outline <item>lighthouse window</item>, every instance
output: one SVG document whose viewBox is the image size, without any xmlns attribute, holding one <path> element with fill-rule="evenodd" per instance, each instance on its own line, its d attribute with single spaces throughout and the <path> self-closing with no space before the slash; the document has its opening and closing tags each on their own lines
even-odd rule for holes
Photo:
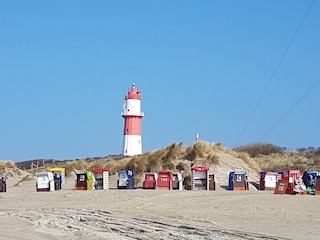
<svg viewBox="0 0 320 240">
<path fill-rule="evenodd" d="M 128 132 L 128 129 L 125 130 Z"/>
</svg>

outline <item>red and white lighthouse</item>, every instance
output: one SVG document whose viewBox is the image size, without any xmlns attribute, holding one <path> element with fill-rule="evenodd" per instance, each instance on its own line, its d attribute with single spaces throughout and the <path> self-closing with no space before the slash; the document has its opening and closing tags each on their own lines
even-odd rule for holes
<svg viewBox="0 0 320 240">
<path fill-rule="evenodd" d="M 142 149 L 141 126 L 141 120 L 145 114 L 141 110 L 141 90 L 136 89 L 134 82 L 128 92 L 128 94 L 124 96 L 125 102 L 123 106 L 123 111 L 122 116 L 124 119 L 124 128 L 123 151 L 123 156 L 132 156 L 142 154 Z"/>
</svg>

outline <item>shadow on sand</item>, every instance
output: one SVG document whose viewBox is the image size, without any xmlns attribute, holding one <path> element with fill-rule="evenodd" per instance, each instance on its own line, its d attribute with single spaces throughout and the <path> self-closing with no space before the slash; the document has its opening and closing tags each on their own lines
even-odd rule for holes
<svg viewBox="0 0 320 240">
<path fill-rule="evenodd" d="M 258 190 L 260 190 L 260 184 L 259 184 L 255 182 L 248 182 Z"/>
</svg>

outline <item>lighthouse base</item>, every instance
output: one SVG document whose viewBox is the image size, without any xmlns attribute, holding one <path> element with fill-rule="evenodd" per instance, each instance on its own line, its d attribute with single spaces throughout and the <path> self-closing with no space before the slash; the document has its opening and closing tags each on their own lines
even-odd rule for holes
<svg viewBox="0 0 320 240">
<path fill-rule="evenodd" d="M 123 155 L 126 156 L 133 156 L 142 154 L 142 143 L 141 136 L 139 135 L 124 135 L 123 150 Z"/>
</svg>

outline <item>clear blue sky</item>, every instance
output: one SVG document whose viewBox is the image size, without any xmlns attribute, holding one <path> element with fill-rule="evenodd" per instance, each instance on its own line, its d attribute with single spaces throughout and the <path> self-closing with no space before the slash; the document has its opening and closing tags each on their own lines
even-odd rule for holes
<svg viewBox="0 0 320 240">
<path fill-rule="evenodd" d="M 202 140 L 223 144 L 229 148 L 233 148 L 293 36 L 311 1 L 292 0 L 287 1 L 99 1 L 0 1 L 0 159 L 9 159 L 16 161 L 40 158 L 69 159 L 103 156 L 122 153 L 123 121 L 121 115 L 124 96 L 133 82 L 144 92 L 142 106 L 145 116 L 142 121 L 143 138 L 143 151 L 149 151 L 164 147 L 173 142 L 182 142 L 186 145 L 193 144 L 197 131 Z M 238 143 L 239 146 L 257 142 L 297 103 L 320 78 L 320 3 L 315 1 L 291 45 L 271 83 Z M 319 105 L 320 84 L 291 111 L 262 141 L 291 149 L 310 146 L 319 147 L 320 119 Z"/>
</svg>

